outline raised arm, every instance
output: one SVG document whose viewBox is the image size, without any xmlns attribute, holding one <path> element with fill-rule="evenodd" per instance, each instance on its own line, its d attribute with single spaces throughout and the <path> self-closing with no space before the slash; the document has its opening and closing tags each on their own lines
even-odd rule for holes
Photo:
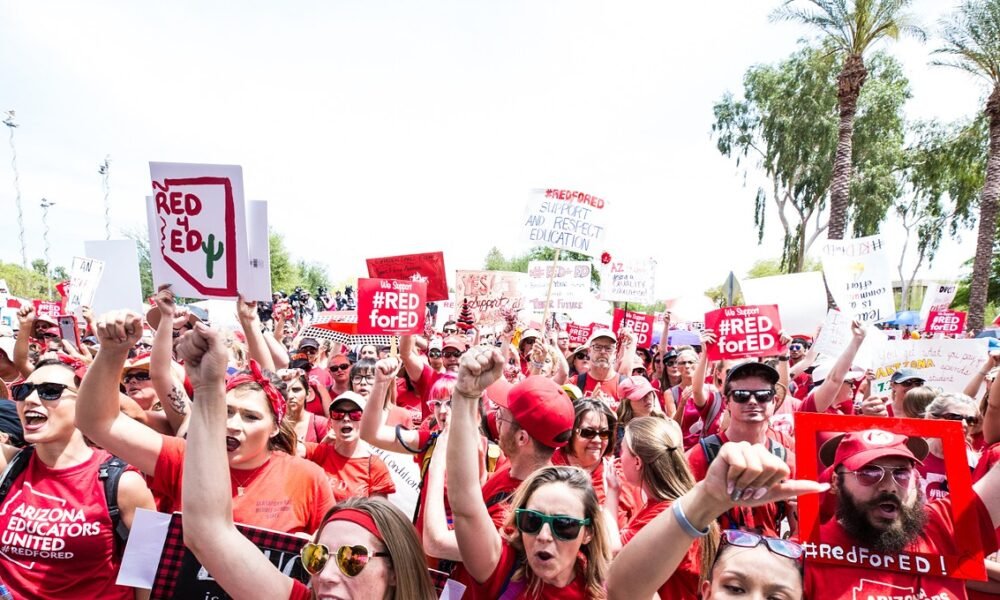
<svg viewBox="0 0 1000 600">
<path fill-rule="evenodd" d="M 502 543 L 482 497 L 478 469 L 478 404 L 484 390 L 501 376 L 505 362 L 502 354 L 495 348 L 474 348 L 463 355 L 452 400 L 452 411 L 450 419 L 450 438 L 447 451 L 448 497 L 452 511 L 456 538 L 464 566 L 473 578 L 481 583 L 487 580 L 495 570 L 500 558 Z"/>
<path fill-rule="evenodd" d="M 631 376 L 633 370 L 636 366 L 636 358 L 637 338 L 630 327 L 624 327 L 620 334 L 621 341 L 620 348 L 621 356 L 617 370 L 618 373 L 627 377 Z"/>
<path fill-rule="evenodd" d="M 237 300 L 237 315 L 246 340 L 250 358 L 258 362 L 262 370 L 276 372 L 276 367 L 271 353 L 264 338 L 256 301 L 246 302 L 241 295 Z"/>
<path fill-rule="evenodd" d="M 1000 354 L 993 355 L 991 354 L 977 372 L 969 381 L 962 392 L 968 396 L 973 398 L 977 398 L 985 378 L 993 368 L 1000 366 Z"/>
<path fill-rule="evenodd" d="M 396 435 L 397 429 L 386 424 L 388 413 L 391 408 L 387 393 L 389 385 L 395 385 L 395 377 L 400 365 L 399 359 L 391 356 L 377 362 L 375 368 L 375 382 L 369 397 L 370 401 L 363 414 L 360 424 L 360 435 L 363 440 L 373 446 L 392 452 L 409 453 L 419 445 L 419 435 L 417 431 L 404 429 L 399 429 L 399 439 Z"/>
<path fill-rule="evenodd" d="M 162 436 L 156 432 L 122 413 L 119 408 L 119 384 L 121 372 L 129 350 L 140 339 L 142 332 L 141 318 L 135 312 L 119 311 L 102 316 L 97 323 L 95 332 L 100 343 L 101 349 L 80 385 L 76 410 L 76 427 L 97 445 L 104 448 L 148 475 L 154 474 L 157 459 L 162 448 Z"/>
<path fill-rule="evenodd" d="M 15 343 L 12 360 L 17 370 L 23 378 L 27 378 L 31 373 L 32 369 L 29 360 L 29 346 L 35 323 L 35 312 L 33 307 L 29 305 L 20 308 L 17 315 L 19 322 L 19 327 Z"/>
<path fill-rule="evenodd" d="M 692 384 L 691 388 L 692 392 L 691 398 L 697 408 L 703 408 L 708 401 L 708 396 L 705 390 L 705 375 L 708 369 L 708 356 L 707 345 L 715 343 L 715 335 L 713 330 L 706 330 L 701 333 L 701 337 L 703 346 L 703 351 L 700 355 L 699 360 L 692 378 Z"/>
<path fill-rule="evenodd" d="M 462 561 L 455 532 L 449 529 L 444 501 L 445 487 L 445 466 L 449 434 L 447 429 L 437 438 L 424 483 L 426 489 L 423 528 L 423 546 L 428 555 L 441 559 L 455 561 Z"/>
<path fill-rule="evenodd" d="M 184 434 L 189 413 L 189 400 L 182 383 L 175 379 L 173 371 L 173 330 L 172 325 L 175 312 L 175 298 L 168 284 L 160 287 L 154 299 L 155 304 L 161 315 L 160 326 L 155 333 L 150 358 L 150 377 L 155 391 L 170 425 L 173 434 L 180 436 Z"/>
<path fill-rule="evenodd" d="M 231 486 L 225 442 L 227 411 L 225 400 L 225 379 L 227 356 L 220 336 L 201 322 L 194 329 L 184 335 L 177 348 L 195 390 L 196 399 L 188 432 L 183 478 L 184 528 L 184 543 L 228 594 L 235 598 L 288 598 L 293 582 L 275 568 L 260 550 L 239 533 L 233 524 Z"/>
<path fill-rule="evenodd" d="M 399 349 L 403 364 L 412 382 L 416 383 L 421 378 L 423 370 L 424 362 L 417 352 L 415 346 L 415 335 L 402 335 L 400 338 L 400 347 Z"/>
<path fill-rule="evenodd" d="M 837 395 L 851 366 L 856 355 L 866 336 L 866 330 L 856 322 L 853 322 L 851 327 L 852 337 L 848 345 L 839 357 L 824 381 L 814 392 L 814 400 L 817 413 L 824 413 L 837 399 Z"/>
</svg>

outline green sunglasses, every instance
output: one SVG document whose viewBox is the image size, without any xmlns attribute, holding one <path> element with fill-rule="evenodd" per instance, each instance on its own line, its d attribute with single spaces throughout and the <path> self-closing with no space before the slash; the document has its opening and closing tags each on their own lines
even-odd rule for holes
<svg viewBox="0 0 1000 600">
<path fill-rule="evenodd" d="M 531 535 L 537 535 L 541 530 L 544 524 L 549 524 L 550 530 L 555 538 L 564 541 L 571 541 L 578 538 L 581 528 L 591 524 L 591 519 L 587 518 L 582 519 L 563 515 L 550 515 L 527 509 L 515 509 L 515 524 L 520 532 Z"/>
</svg>

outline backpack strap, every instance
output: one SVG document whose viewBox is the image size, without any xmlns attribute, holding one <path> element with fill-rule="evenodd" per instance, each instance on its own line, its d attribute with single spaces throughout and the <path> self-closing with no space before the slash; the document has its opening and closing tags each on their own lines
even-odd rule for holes
<svg viewBox="0 0 1000 600">
<path fill-rule="evenodd" d="M 0 504 L 4 501 L 8 494 L 15 480 L 26 468 L 34 451 L 34 446 L 27 446 L 18 452 L 13 456 L 0 476 Z"/>
<path fill-rule="evenodd" d="M 721 399 L 721 394 L 717 391 L 713 391 L 710 407 L 703 422 L 703 426 L 701 434 L 704 438 L 705 434 L 718 417 L 721 412 L 723 407 L 723 403 Z"/>
<path fill-rule="evenodd" d="M 120 480 L 128 465 L 118 457 L 112 456 L 99 466 L 98 477 L 103 484 L 108 511 L 116 537 L 116 546 L 123 548 L 129 537 L 129 530 L 121 518 L 121 512 L 118 502 L 118 492 Z"/>
<path fill-rule="evenodd" d="M 526 583 L 522 580 L 512 582 L 512 577 L 523 564 L 523 560 L 519 558 L 515 562 L 510 570 L 507 574 L 502 586 L 498 592 L 498 600 L 514 600 L 521 597 L 526 588 Z"/>
<path fill-rule="evenodd" d="M 577 375 L 576 384 L 582 393 L 586 394 L 586 390 L 587 374 L 585 373 L 581 373 Z"/>
<path fill-rule="evenodd" d="M 496 494 L 485 500 L 485 504 L 488 509 L 493 506 L 504 502 L 512 497 L 514 492 L 512 491 L 503 491 Z"/>
<path fill-rule="evenodd" d="M 717 434 L 713 434 L 699 439 L 699 443 L 702 449 L 706 459 L 706 464 L 710 465 L 720 450 L 722 443 L 721 439 Z"/>
</svg>

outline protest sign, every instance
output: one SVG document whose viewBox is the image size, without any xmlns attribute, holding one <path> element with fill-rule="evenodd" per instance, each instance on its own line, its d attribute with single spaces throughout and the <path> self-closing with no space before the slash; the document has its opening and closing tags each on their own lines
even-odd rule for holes
<svg viewBox="0 0 1000 600">
<path fill-rule="evenodd" d="M 569 342 L 571 346 L 578 345 L 582 345 L 586 343 L 592 333 L 593 325 L 586 325 L 586 326 L 568 322 L 566 331 L 569 335 Z"/>
<path fill-rule="evenodd" d="M 423 332 L 426 312 L 426 282 L 360 278 L 358 282 L 357 294 L 358 310 L 358 333 L 363 334 L 388 335 L 403 335 Z"/>
<path fill-rule="evenodd" d="M 955 526 L 954 539 L 963 541 L 955 546 L 961 549 L 960 554 L 948 555 L 905 552 L 888 554 L 866 547 L 856 546 L 844 547 L 823 539 L 820 532 L 820 494 L 806 494 L 798 498 L 800 534 L 807 561 L 812 561 L 871 569 L 873 573 L 872 580 L 879 580 L 879 570 L 933 576 L 986 580 L 978 523 L 970 516 L 975 515 L 971 477 L 965 450 L 965 437 L 961 424 L 953 421 L 836 415 L 796 412 L 794 416 L 796 447 L 796 478 L 818 481 L 821 468 L 818 459 L 817 434 L 880 430 L 873 433 L 874 440 L 883 432 L 892 432 L 903 435 L 939 439 L 942 445 L 951 498 L 951 521 Z"/>
<path fill-rule="evenodd" d="M 388 500 L 407 515 L 413 515 L 418 501 L 420 486 L 420 478 L 419 466 L 413 459 L 413 455 L 390 452 L 372 446 L 368 446 L 372 453 L 382 459 L 386 465 L 395 486 L 396 492 L 388 496 Z"/>
<path fill-rule="evenodd" d="M 827 315 L 827 300 L 822 273 L 817 271 L 751 279 L 744 279 L 739 282 L 746 305 L 757 305 L 778 304 L 782 325 L 787 333 L 812 335 Z"/>
<path fill-rule="evenodd" d="M 442 252 L 425 253 L 375 258 L 370 258 L 366 260 L 369 277 L 373 278 L 418 281 L 427 282 L 427 302 L 448 300 L 448 290 L 444 260 Z"/>
<path fill-rule="evenodd" d="M 777 305 L 747 306 L 726 307 L 706 313 L 704 321 L 706 329 L 713 330 L 717 336 L 715 343 L 706 345 L 709 360 L 736 359 L 779 354 L 783 347 L 780 343 L 781 324 Z"/>
<path fill-rule="evenodd" d="M 925 380 L 926 384 L 950 392 L 962 392 L 967 383 L 977 372 L 982 363 L 987 358 L 988 344 L 987 339 L 920 339 L 918 340 L 902 340 L 881 344 L 872 348 L 870 367 L 873 369 L 875 378 L 872 384 L 872 394 L 886 394 L 890 392 L 889 380 L 893 373 L 902 368 L 912 368 Z"/>
<path fill-rule="evenodd" d="M 272 300 L 271 280 L 269 226 L 267 207 L 267 201 L 252 200 L 247 202 L 247 231 L 249 268 L 245 279 L 240 279 L 240 290 L 244 297 L 250 299 L 259 299 L 264 298 L 267 302 Z"/>
<path fill-rule="evenodd" d="M 936 334 L 940 333 L 950 335 L 957 335 L 964 332 L 967 313 L 962 311 L 938 310 L 932 310 L 927 319 L 925 331 L 930 334 Z"/>
<path fill-rule="evenodd" d="M 879 235 L 845 240 L 827 240 L 820 248 L 823 270 L 830 293 L 841 311 L 850 315 L 863 325 L 889 320 L 895 317 L 895 307 L 889 258 L 883 239 Z"/>
<path fill-rule="evenodd" d="M 502 329 L 505 324 L 504 311 L 518 312 L 525 307 L 525 301 L 523 296 L 524 282 L 527 276 L 523 273 L 496 271 L 461 271 L 457 271 L 455 304 L 460 307 L 467 299 L 474 323 L 482 329 Z"/>
<path fill-rule="evenodd" d="M 70 283 L 65 310 L 66 314 L 77 314 L 82 306 L 91 306 L 102 276 L 104 267 L 104 262 L 92 258 L 74 257 L 70 271 Z"/>
<path fill-rule="evenodd" d="M 98 315 L 113 310 L 127 309 L 137 311 L 145 311 L 142 295 L 138 251 L 135 240 L 129 239 L 123 240 L 96 240 L 84 242 L 85 256 L 104 262 L 104 269 L 91 306 L 94 314 Z"/>
<path fill-rule="evenodd" d="M 949 308 L 957 292 L 957 284 L 950 282 L 943 283 L 928 283 L 921 308 L 919 313 L 921 322 L 926 322 L 931 312 L 936 311 L 943 311 Z"/>
<path fill-rule="evenodd" d="M 6 306 L 8 301 L 10 298 L 10 293 L 9 288 L 5 279 L 0 279 L 0 306 Z"/>
<path fill-rule="evenodd" d="M 641 303 L 652 303 L 654 299 L 654 279 L 656 262 L 651 258 L 640 259 L 620 260 L 614 259 L 608 264 L 601 274 L 601 299 L 609 301 L 617 301 Z"/>
<path fill-rule="evenodd" d="M 603 250 L 608 211 L 605 200 L 594 196 L 576 191 L 556 189 L 533 189 L 525 213 L 522 238 L 534 245 L 574 251 L 596 258 Z"/>
<path fill-rule="evenodd" d="M 826 319 L 812 347 L 818 354 L 829 359 L 834 359 L 844 352 L 852 338 L 852 322 L 850 317 L 835 309 L 830 309 Z M 871 358 L 875 348 L 886 342 L 889 338 L 887 334 L 895 332 L 895 330 L 883 331 L 869 325 L 866 329 L 866 336 L 855 356 L 853 364 L 868 367 L 871 363 Z"/>
<path fill-rule="evenodd" d="M 551 287 L 550 310 L 554 312 L 566 312 L 584 309 L 585 299 L 590 296 L 591 266 L 590 261 L 530 261 L 528 265 L 528 276 L 526 282 L 525 296 L 532 309 L 538 312 L 544 312 L 546 299 L 549 295 L 549 282 L 551 277 Z"/>
<path fill-rule="evenodd" d="M 637 339 L 637 347 L 649 349 L 652 344 L 654 316 L 650 315 L 616 308 L 613 313 L 613 322 L 612 329 L 617 335 L 622 327 L 630 327 L 635 334 Z"/>
<path fill-rule="evenodd" d="M 43 317 L 47 318 L 54 323 L 63 312 L 62 305 L 58 302 L 41 300 L 33 300 L 33 305 L 35 312 L 35 318 Z"/>
<path fill-rule="evenodd" d="M 269 273 L 261 273 L 262 261 L 251 262 L 248 248 L 263 249 L 268 240 L 248 242 L 249 229 L 243 186 L 241 167 L 230 165 L 208 165 L 150 162 L 150 170 L 153 195 L 147 198 L 147 211 L 150 235 L 150 252 L 154 285 L 171 284 L 176 295 L 200 298 L 234 299 L 240 292 L 248 300 L 270 300 Z M 253 229 L 255 237 L 266 231 L 266 211 L 255 211 Z"/>
</svg>

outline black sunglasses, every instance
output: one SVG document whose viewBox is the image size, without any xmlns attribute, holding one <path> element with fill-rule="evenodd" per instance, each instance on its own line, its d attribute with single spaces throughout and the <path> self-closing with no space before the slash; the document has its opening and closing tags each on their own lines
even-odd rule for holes
<svg viewBox="0 0 1000 600">
<path fill-rule="evenodd" d="M 151 377 L 149 371 L 140 370 L 131 373 L 127 373 L 122 379 L 123 384 L 127 384 L 131 381 L 149 381 Z"/>
<path fill-rule="evenodd" d="M 345 371 L 350 369 L 352 367 L 348 362 L 343 364 L 333 365 L 328 366 L 330 371 Z"/>
<path fill-rule="evenodd" d="M 729 394 L 733 401 L 739 404 L 747 403 L 752 397 L 760 404 L 769 402 L 774 398 L 775 390 L 771 389 L 765 390 L 731 390 Z"/>
<path fill-rule="evenodd" d="M 446 358 L 457 358 L 461 357 L 464 353 L 462 351 L 454 350 L 447 350 L 442 352 L 442 356 Z"/>
<path fill-rule="evenodd" d="M 53 401 L 58 400 L 66 389 L 71 386 L 58 383 L 48 382 L 36 384 L 28 382 L 24 382 L 11 387 L 11 392 L 12 398 L 16 401 L 25 401 L 32 393 L 37 391 L 38 397 L 44 401 Z"/>
<path fill-rule="evenodd" d="M 575 357 L 575 359 L 580 360 L 590 360 L 590 355 L 587 353 L 578 353 Z"/>
<path fill-rule="evenodd" d="M 515 524 L 520 532 L 531 535 L 537 535 L 546 523 L 550 525 L 550 530 L 555 538 L 564 541 L 571 541 L 577 539 L 583 526 L 589 526 L 592 521 L 588 518 L 581 519 L 562 515 L 550 515 L 527 509 L 515 509 Z"/>
<path fill-rule="evenodd" d="M 442 354 L 442 350 L 438 350 L 434 349 L 436 350 L 429 350 L 427 355 L 431 358 L 440 358 Z"/>
<path fill-rule="evenodd" d="M 599 437 L 603 440 L 607 440 L 610 435 L 610 429 L 603 429 L 599 430 L 593 428 L 587 427 L 585 428 L 578 428 L 577 432 L 580 437 L 590 440 Z"/>
<path fill-rule="evenodd" d="M 967 425 L 972 426 L 978 424 L 981 418 L 977 415 L 964 415 L 953 413 L 943 413 L 945 414 L 935 415 L 937 418 L 952 421 L 964 421 Z"/>
</svg>

